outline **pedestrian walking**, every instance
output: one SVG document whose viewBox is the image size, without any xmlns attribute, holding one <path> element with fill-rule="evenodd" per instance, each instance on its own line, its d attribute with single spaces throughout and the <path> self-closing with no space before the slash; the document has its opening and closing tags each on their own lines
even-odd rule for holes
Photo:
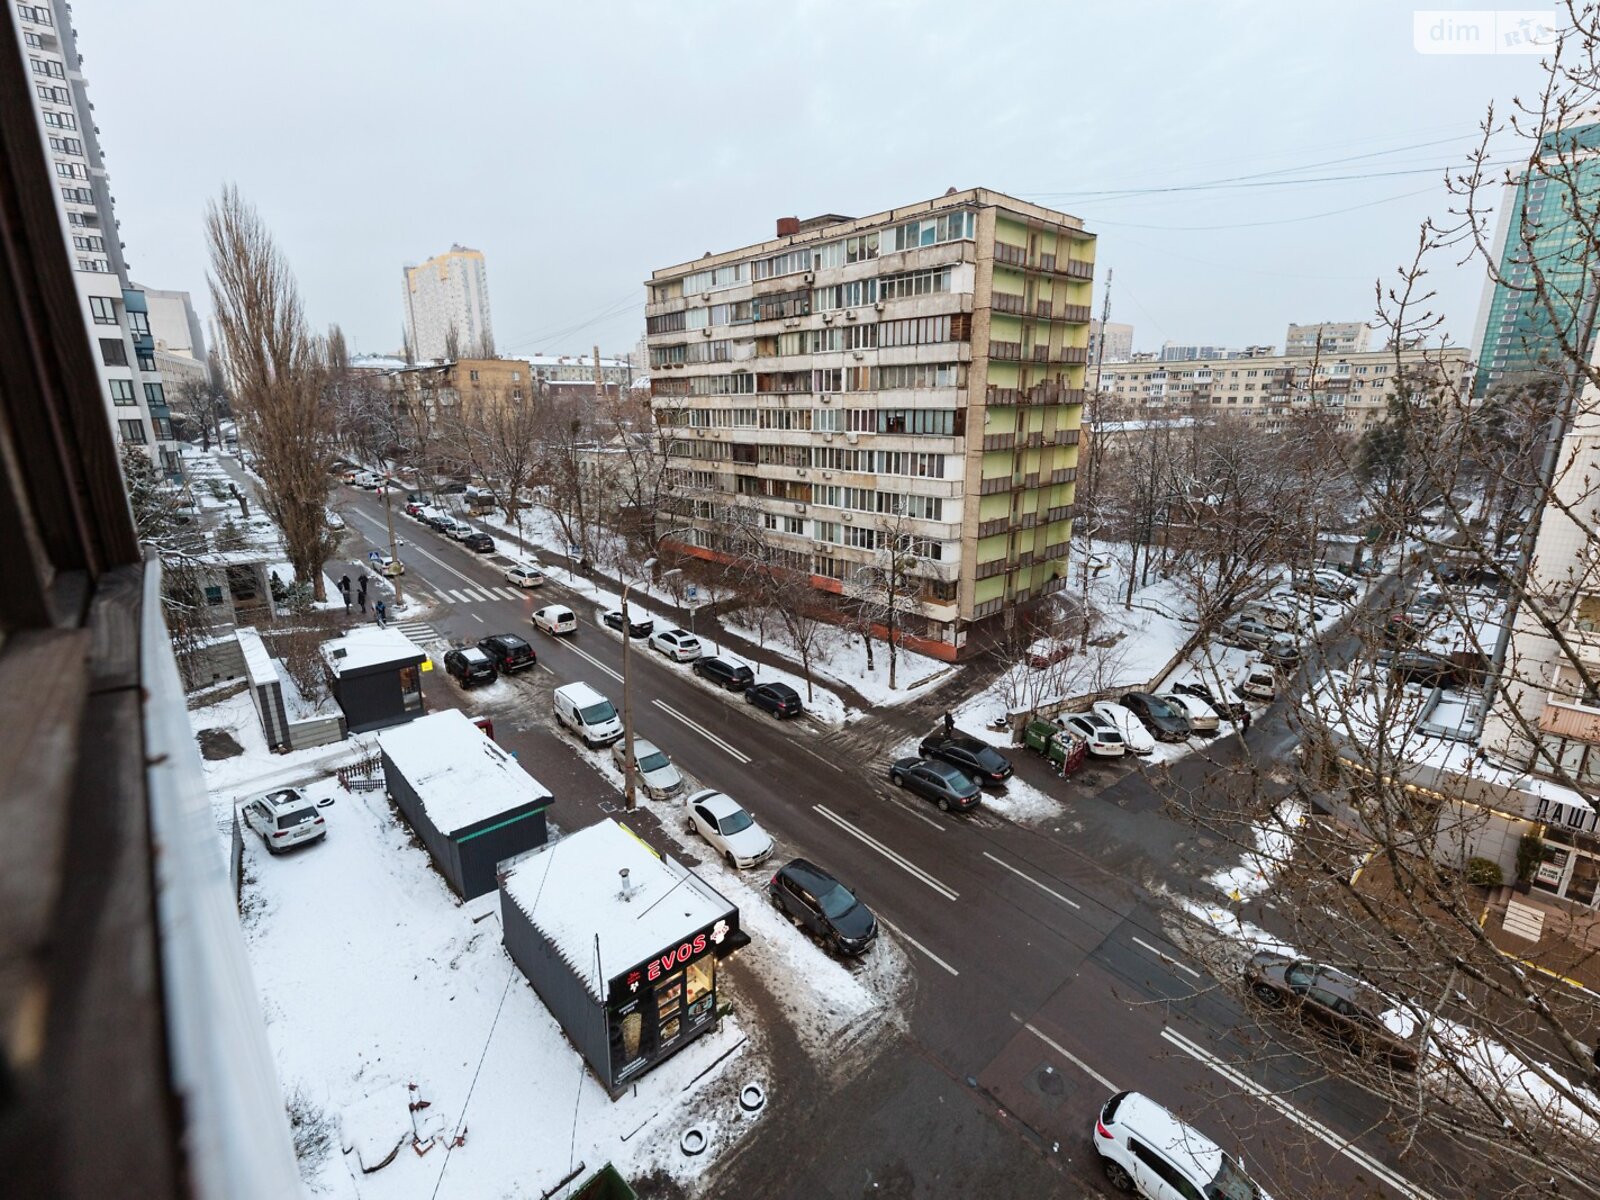
<svg viewBox="0 0 1600 1200">
<path fill-rule="evenodd" d="M 338 587 L 341 593 L 347 613 L 350 611 L 352 602 L 351 591 L 351 583 L 347 574 L 339 580 Z"/>
<path fill-rule="evenodd" d="M 381 628 L 385 626 L 386 622 L 386 606 L 383 600 L 380 599 L 375 602 L 374 610 L 378 626 Z"/>
<path fill-rule="evenodd" d="M 1241 720 L 1241 735 L 1248 733 L 1251 723 L 1251 713 L 1249 709 L 1245 707 Z"/>
<path fill-rule="evenodd" d="M 368 577 L 364 575 L 360 578 L 358 590 L 358 599 L 360 611 L 364 614 L 367 608 L 367 597 Z"/>
<path fill-rule="evenodd" d="M 955 727 L 953 716 L 949 711 L 945 711 L 943 718 L 944 729 L 946 736 L 953 736 Z"/>
</svg>

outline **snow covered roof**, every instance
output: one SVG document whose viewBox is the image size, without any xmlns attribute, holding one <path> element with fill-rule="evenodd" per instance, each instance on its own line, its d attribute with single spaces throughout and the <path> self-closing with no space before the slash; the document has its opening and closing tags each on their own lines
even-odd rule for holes
<svg viewBox="0 0 1600 1200">
<path fill-rule="evenodd" d="M 252 627 L 244 627 L 236 630 L 235 635 L 243 657 L 248 679 L 252 687 L 279 681 L 279 677 L 275 666 L 257 630 Z"/>
<path fill-rule="evenodd" d="M 382 750 L 415 791 L 430 821 L 445 835 L 530 803 L 551 799 L 551 793 L 459 710 L 447 709 L 383 731 L 376 737 Z"/>
<path fill-rule="evenodd" d="M 590 356 L 558 356 L 539 354 L 527 355 L 524 360 L 533 366 L 565 366 L 576 365 L 592 368 L 595 360 Z M 627 359 L 608 358 L 603 356 L 599 360 L 602 368 L 622 368 L 630 365 Z"/>
<path fill-rule="evenodd" d="M 423 658 L 423 651 L 398 629 L 374 626 L 358 626 L 344 636 L 323 643 L 322 650 L 324 659 L 336 675 L 347 672 Z"/>
<path fill-rule="evenodd" d="M 352 370 L 402 370 L 408 365 L 404 358 L 391 355 L 371 354 L 359 354 L 350 356 L 349 365 Z"/>
<path fill-rule="evenodd" d="M 569 835 L 517 863 L 507 872 L 501 890 L 584 981 L 592 996 L 604 1003 L 610 980 L 731 912 L 734 906 L 692 871 L 657 853 L 626 828 L 610 818 Z M 630 897 L 623 899 L 620 869 L 628 868 Z"/>
</svg>

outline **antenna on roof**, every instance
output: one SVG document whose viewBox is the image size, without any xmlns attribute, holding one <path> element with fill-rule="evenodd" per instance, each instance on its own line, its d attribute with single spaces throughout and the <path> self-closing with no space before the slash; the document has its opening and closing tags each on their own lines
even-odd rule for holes
<svg viewBox="0 0 1600 1200">
<path fill-rule="evenodd" d="M 630 880 L 630 871 L 628 867 L 624 867 L 619 870 L 622 885 L 621 898 L 625 901 L 631 901 L 632 891 Z"/>
</svg>

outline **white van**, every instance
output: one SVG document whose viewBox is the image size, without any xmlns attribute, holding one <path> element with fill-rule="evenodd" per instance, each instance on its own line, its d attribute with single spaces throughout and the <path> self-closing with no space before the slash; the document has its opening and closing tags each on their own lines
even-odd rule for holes
<svg viewBox="0 0 1600 1200">
<path fill-rule="evenodd" d="M 613 704 L 599 692 L 587 683 L 579 682 L 557 687 L 553 693 L 555 714 L 558 721 L 579 737 L 592 749 L 615 742 L 623 736 L 623 725 Z"/>
</svg>

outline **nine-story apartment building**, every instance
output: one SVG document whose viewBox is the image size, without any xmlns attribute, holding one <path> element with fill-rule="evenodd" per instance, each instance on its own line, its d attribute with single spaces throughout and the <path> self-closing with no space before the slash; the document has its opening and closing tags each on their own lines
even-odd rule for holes
<svg viewBox="0 0 1600 1200">
<path fill-rule="evenodd" d="M 919 650 L 956 658 L 973 626 L 1065 586 L 1088 340 L 1095 240 L 1077 218 L 985 189 L 973 189 L 857 219 L 829 215 L 805 221 L 781 219 L 773 240 L 655 271 L 646 286 L 653 409 L 667 443 L 669 499 L 659 516 L 676 547 L 714 560 L 731 552 L 730 529 L 756 526 L 790 569 L 808 573 L 815 588 L 849 597 L 887 554 L 914 561 L 915 597 L 903 606 L 899 624 Z"/>
</svg>

